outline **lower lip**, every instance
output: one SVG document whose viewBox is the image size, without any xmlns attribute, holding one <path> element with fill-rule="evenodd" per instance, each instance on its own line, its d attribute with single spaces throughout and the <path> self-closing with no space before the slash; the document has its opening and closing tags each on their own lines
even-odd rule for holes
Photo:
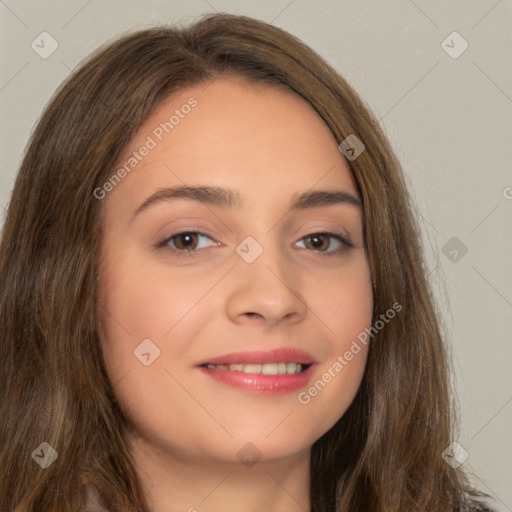
<svg viewBox="0 0 512 512">
<path fill-rule="evenodd" d="M 252 391 L 256 391 L 271 394 L 282 394 L 292 392 L 300 389 L 306 386 L 311 378 L 315 365 L 311 365 L 307 369 L 300 373 L 292 374 L 283 374 L 269 375 L 250 373 L 246 373 L 239 371 L 221 370 L 209 369 L 205 367 L 200 367 L 201 371 L 213 379 L 224 384 L 237 388 Z"/>
</svg>

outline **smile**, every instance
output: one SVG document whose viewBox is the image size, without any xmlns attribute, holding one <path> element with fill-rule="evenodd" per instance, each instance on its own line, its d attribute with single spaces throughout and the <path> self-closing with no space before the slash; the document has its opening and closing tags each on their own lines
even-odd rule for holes
<svg viewBox="0 0 512 512">
<path fill-rule="evenodd" d="M 217 365 L 208 363 L 202 366 L 212 370 L 227 371 L 233 371 L 242 372 L 248 374 L 277 375 L 291 375 L 300 373 L 309 367 L 311 365 L 303 365 L 299 363 L 288 363 L 283 362 L 279 363 L 253 364 L 252 363 L 244 364 Z"/>
<path fill-rule="evenodd" d="M 285 347 L 271 350 L 257 350 L 233 353 L 211 358 L 195 366 L 207 377 L 223 385 L 252 392 L 256 391 L 265 394 L 284 394 L 293 392 L 307 386 L 312 377 L 317 361 L 308 353 L 294 348 Z"/>
</svg>

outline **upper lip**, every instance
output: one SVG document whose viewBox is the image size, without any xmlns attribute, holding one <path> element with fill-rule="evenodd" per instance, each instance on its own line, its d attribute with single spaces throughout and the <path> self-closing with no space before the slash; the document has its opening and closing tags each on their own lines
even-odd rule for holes
<svg viewBox="0 0 512 512">
<path fill-rule="evenodd" d="M 317 361 L 308 353 L 302 350 L 294 348 L 279 348 L 273 349 L 246 351 L 226 354 L 203 361 L 200 365 L 209 364 L 219 365 L 242 364 L 248 363 L 253 364 L 280 363 L 296 363 L 306 365 L 315 364 Z"/>
</svg>

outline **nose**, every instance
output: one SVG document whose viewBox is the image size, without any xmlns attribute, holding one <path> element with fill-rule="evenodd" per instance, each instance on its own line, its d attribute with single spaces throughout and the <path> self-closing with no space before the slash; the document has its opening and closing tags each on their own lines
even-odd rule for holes
<svg viewBox="0 0 512 512">
<path fill-rule="evenodd" d="M 260 322 L 266 325 L 276 325 L 281 322 L 294 323 L 302 321 L 307 311 L 306 303 L 297 286 L 300 281 L 293 267 L 277 249 L 271 251 L 269 247 L 265 247 L 263 252 L 252 264 L 240 259 L 231 275 L 233 285 L 226 304 L 227 313 L 233 322 L 240 324 L 246 322 Z"/>
</svg>

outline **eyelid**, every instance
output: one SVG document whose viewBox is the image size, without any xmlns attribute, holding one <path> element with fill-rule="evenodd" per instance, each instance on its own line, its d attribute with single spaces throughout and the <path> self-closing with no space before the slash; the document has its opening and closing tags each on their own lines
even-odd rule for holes
<svg viewBox="0 0 512 512">
<path fill-rule="evenodd" d="M 164 237 L 158 241 L 155 247 L 164 249 L 167 248 L 175 254 L 180 255 L 185 255 L 188 257 L 195 256 L 198 251 L 206 252 L 210 247 L 200 249 L 186 250 L 180 250 L 172 248 L 168 244 L 170 240 L 183 234 L 190 233 L 209 238 L 210 240 L 214 240 L 216 243 L 212 245 L 212 247 L 221 245 L 221 243 L 216 241 L 209 235 L 195 228 L 186 228 L 178 231 Z"/>
<path fill-rule="evenodd" d="M 353 248 L 354 245 L 348 236 L 341 232 L 331 231 L 320 231 L 316 230 L 318 231 L 313 231 L 300 238 L 298 242 L 303 240 L 314 235 L 323 235 L 338 240 L 341 244 L 343 246 L 335 250 L 327 251 L 315 251 L 311 250 L 310 252 L 319 253 L 325 256 L 334 256 L 339 255 L 349 249 Z"/>
<path fill-rule="evenodd" d="M 212 247 L 216 247 L 223 244 L 216 241 L 209 235 L 195 228 L 186 228 L 166 236 L 154 245 L 156 248 L 167 249 L 179 257 L 184 256 L 188 258 L 197 257 L 208 252 Z M 315 235 L 322 235 L 330 237 L 332 239 L 337 239 L 343 246 L 333 251 L 318 251 L 310 250 L 310 252 L 317 253 L 327 256 L 335 256 L 355 246 L 347 235 L 339 230 L 328 231 L 316 229 L 309 232 L 298 240 L 295 244 Z M 210 239 L 215 241 L 216 243 L 208 247 L 199 249 L 183 250 L 174 249 L 168 245 L 170 240 L 178 236 L 187 233 L 196 234 Z"/>
</svg>

